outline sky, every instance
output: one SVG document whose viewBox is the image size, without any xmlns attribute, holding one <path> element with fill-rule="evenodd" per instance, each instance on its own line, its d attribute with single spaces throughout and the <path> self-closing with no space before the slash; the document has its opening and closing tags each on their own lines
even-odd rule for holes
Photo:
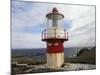
<svg viewBox="0 0 100 75">
<path fill-rule="evenodd" d="M 56 7 L 59 11 L 61 13 L 65 16 L 64 19 L 64 28 L 69 34 L 69 40 L 64 43 L 64 46 L 67 47 L 86 47 L 95 46 L 95 6 L 89 6 L 77 5 L 63 4 L 45 3 L 41 3 L 29 1 L 22 1 L 12 0 L 11 15 L 11 20 L 12 18 L 11 24 L 12 36 L 11 34 L 12 48 L 46 48 L 46 43 L 42 41 L 41 40 L 41 32 L 45 29 L 47 25 L 46 20 L 46 14 L 50 13 L 51 12 L 53 7 Z"/>
</svg>

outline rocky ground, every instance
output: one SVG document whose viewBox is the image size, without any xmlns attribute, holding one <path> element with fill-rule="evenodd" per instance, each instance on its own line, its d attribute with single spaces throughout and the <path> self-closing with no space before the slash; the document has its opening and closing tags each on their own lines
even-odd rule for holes
<svg viewBox="0 0 100 75">
<path fill-rule="evenodd" d="M 65 57 L 64 59 L 65 63 L 63 64 L 61 68 L 53 69 L 48 68 L 46 64 L 46 55 L 44 59 L 43 56 L 40 55 L 42 54 L 38 54 L 35 56 L 31 55 L 31 56 L 19 54 L 15 55 L 17 54 L 13 54 L 16 56 L 12 56 L 12 60 L 11 65 L 12 68 L 11 69 L 12 75 L 19 74 L 35 73 L 39 73 L 50 72 L 67 71 L 71 71 L 84 70 L 89 70 L 96 69 L 96 47 L 94 47 L 90 49 L 86 48 L 83 48 L 77 53 L 75 57 Z M 22 52 L 23 54 L 23 51 Z M 26 53 L 27 55 L 27 52 Z M 38 57 L 40 58 L 37 58 Z"/>
<path fill-rule="evenodd" d="M 96 65 L 89 64 L 85 64 L 73 63 L 64 63 L 66 64 L 62 67 L 57 69 L 53 69 L 47 68 L 47 65 L 46 64 L 40 65 L 17 65 L 16 67 L 12 68 L 12 74 L 21 74 L 34 73 L 38 73 L 51 72 L 65 71 L 71 71 L 84 70 L 89 70 L 96 69 Z"/>
</svg>

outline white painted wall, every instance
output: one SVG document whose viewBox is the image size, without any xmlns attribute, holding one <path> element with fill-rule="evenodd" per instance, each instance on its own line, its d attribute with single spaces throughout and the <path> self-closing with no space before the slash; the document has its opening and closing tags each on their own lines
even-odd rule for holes
<svg viewBox="0 0 100 75">
<path fill-rule="evenodd" d="M 64 29 L 60 28 L 59 28 L 51 27 L 53 28 L 48 28 L 47 31 L 47 38 L 52 38 L 50 37 L 54 38 L 55 36 L 55 32 L 56 34 L 56 38 L 65 38 L 65 36 Z M 55 29 L 56 29 L 56 30 L 55 31 Z"/>
<path fill-rule="evenodd" d="M 48 68 L 57 68 L 61 67 L 61 66 L 64 62 L 64 53 L 48 53 L 47 56 L 47 64 Z"/>
</svg>

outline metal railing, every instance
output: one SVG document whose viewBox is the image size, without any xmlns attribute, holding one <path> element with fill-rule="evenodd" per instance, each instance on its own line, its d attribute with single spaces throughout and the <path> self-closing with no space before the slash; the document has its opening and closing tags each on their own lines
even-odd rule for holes
<svg viewBox="0 0 100 75">
<path fill-rule="evenodd" d="M 43 32 L 42 30 L 42 40 L 52 38 L 59 38 L 64 39 L 68 39 L 68 31 L 67 33 L 64 29 L 64 33 L 56 33 L 56 28 L 54 32 L 55 33 L 47 33 L 47 32 L 46 28 Z M 62 37 L 56 35 L 61 34 L 65 36 Z M 51 35 L 53 34 L 55 36 L 51 37 L 47 35 L 49 35 L 52 34 Z"/>
</svg>

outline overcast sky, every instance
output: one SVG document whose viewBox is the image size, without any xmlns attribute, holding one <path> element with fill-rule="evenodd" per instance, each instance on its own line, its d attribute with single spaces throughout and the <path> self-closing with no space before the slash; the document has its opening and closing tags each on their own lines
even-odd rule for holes
<svg viewBox="0 0 100 75">
<path fill-rule="evenodd" d="M 43 3 L 29 2 L 23 1 L 19 1 L 13 0 L 12 3 L 12 26 L 12 48 L 42 48 L 46 47 L 46 43 L 42 41 L 41 40 L 41 33 L 46 27 L 46 19 L 45 17 L 47 13 L 51 12 L 52 8 L 55 7 L 59 10 L 59 12 L 63 14 L 65 16 L 64 21 L 64 27 L 69 33 L 69 41 L 65 42 L 64 45 L 66 47 L 80 47 L 95 46 L 95 7 L 93 6 L 89 6 L 75 5 L 59 4 Z"/>
</svg>

